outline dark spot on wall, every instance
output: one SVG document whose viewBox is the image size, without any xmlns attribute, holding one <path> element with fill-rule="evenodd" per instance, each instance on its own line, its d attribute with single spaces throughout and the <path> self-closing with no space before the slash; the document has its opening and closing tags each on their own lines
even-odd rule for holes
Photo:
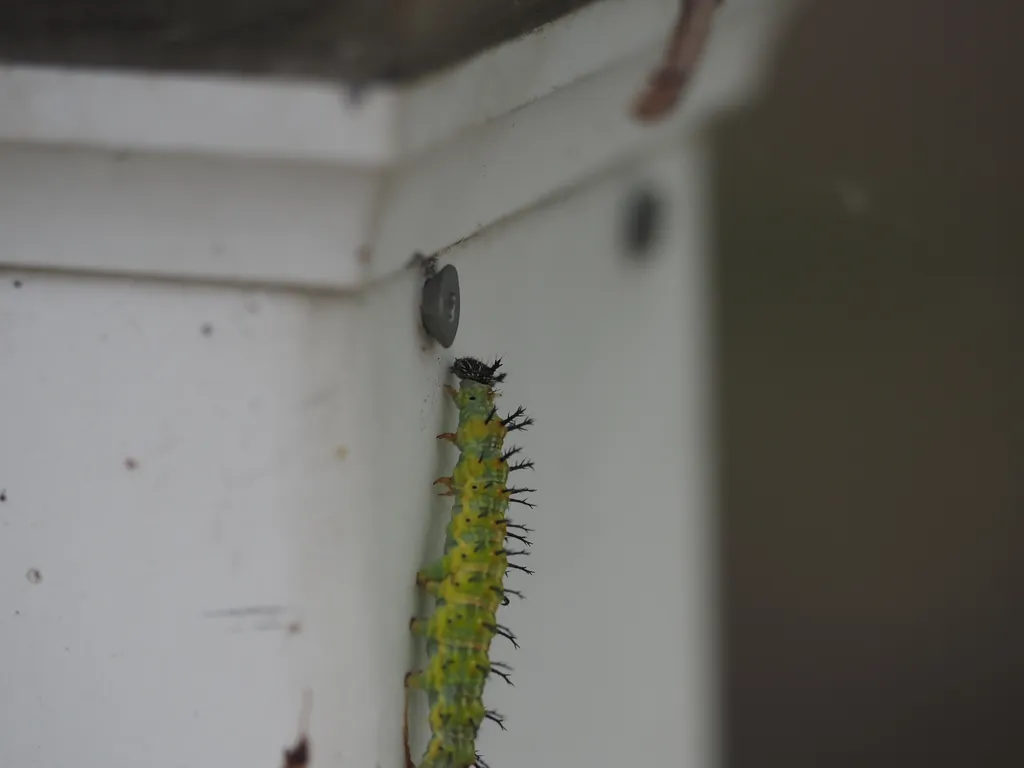
<svg viewBox="0 0 1024 768">
<path fill-rule="evenodd" d="M 138 468 L 138 464 L 137 460 L 131 457 L 127 457 L 124 461 L 124 466 L 126 470 L 132 471 Z"/>
<path fill-rule="evenodd" d="M 664 217 L 664 202 L 661 195 L 654 189 L 643 187 L 632 191 L 626 202 L 623 217 L 621 238 L 629 256 L 641 258 L 651 255 L 661 230 Z"/>
<path fill-rule="evenodd" d="M 202 324 L 200 331 L 203 336 L 208 337 L 213 334 L 213 325 L 207 322 Z"/>
<path fill-rule="evenodd" d="M 288 625 L 287 629 L 288 633 L 293 635 L 300 634 L 302 630 L 302 624 L 298 621 L 294 621 Z"/>
<path fill-rule="evenodd" d="M 0 503 L 2 503 L 7 501 L 6 489 L 2 489 L 1 491 L 0 489 Z"/>
<path fill-rule="evenodd" d="M 283 768 L 308 768 L 310 761 L 310 749 L 307 737 L 303 735 L 299 739 L 294 747 L 285 751 L 284 758 Z"/>
<path fill-rule="evenodd" d="M 41 583 L 42 579 L 42 575 L 40 570 L 36 568 L 30 568 L 26 574 L 26 578 L 29 582 L 33 584 L 37 584 Z"/>
<path fill-rule="evenodd" d="M 22 287 L 23 284 L 21 280 L 16 279 L 12 281 L 12 283 L 13 287 L 17 289 Z"/>
</svg>

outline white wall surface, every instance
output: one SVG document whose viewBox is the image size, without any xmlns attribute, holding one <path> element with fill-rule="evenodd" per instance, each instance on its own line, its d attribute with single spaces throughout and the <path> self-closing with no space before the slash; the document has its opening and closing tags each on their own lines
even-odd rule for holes
<svg viewBox="0 0 1024 768">
<path fill-rule="evenodd" d="M 222 286 L 12 271 L 0 272 L 0 486 L 7 494 L 0 508 L 0 650 L 11 665 L 0 704 L 0 764 L 26 766 L 273 766 L 295 736 L 305 693 L 312 693 L 310 731 L 316 768 L 401 765 L 402 676 L 419 654 L 406 625 L 422 602 L 412 584 L 416 568 L 439 554 L 446 504 L 432 500 L 431 480 L 455 461 L 433 439 L 454 417 L 439 387 L 454 355 L 504 356 L 509 370 L 506 405 L 524 404 L 538 421 L 520 440 L 536 465 L 537 509 L 517 516 L 535 529 L 534 577 L 513 577 L 528 599 L 504 609 L 502 618 L 519 636 L 523 650 L 497 648 L 516 668 L 516 687 L 488 689 L 487 701 L 508 716 L 509 733 L 486 727 L 480 746 L 493 765 L 619 766 L 640 760 L 689 766 L 714 765 L 706 433 L 701 153 L 662 147 L 640 167 L 601 180 L 481 235 L 446 254 L 461 270 L 463 323 L 453 349 L 425 348 L 418 326 L 419 275 L 405 271 L 361 294 L 258 291 Z M 667 195 L 671 215 L 658 252 L 649 262 L 631 262 L 620 250 L 622 200 L 638 179 L 655 179 Z M 423 701 L 416 700 L 415 752 L 424 744 Z"/>
<path fill-rule="evenodd" d="M 0 648 L 10 667 L 0 706 L 0 765 L 97 766 L 270 765 L 294 734 L 303 691 L 313 688 L 315 725 L 333 735 L 321 741 L 325 765 L 365 764 L 374 757 L 351 737 L 375 726 L 375 714 L 363 706 L 376 682 L 366 663 L 372 653 L 367 623 L 359 620 L 374 595 L 363 586 L 373 552 L 366 544 L 373 510 L 366 503 L 367 458 L 357 441 L 369 428 L 359 403 L 367 396 L 359 366 L 359 305 L 353 300 L 191 285 L 6 272 L 0 287 L 0 424 L 0 482 L 8 498 L 1 506 Z M 39 584 L 25 578 L 31 567 L 43 574 Z M 210 616 L 229 609 L 244 615 Z"/>
<path fill-rule="evenodd" d="M 494 766 L 597 766 L 666 765 L 706 768 L 717 765 L 712 601 L 713 553 L 709 499 L 708 374 L 705 315 L 704 155 L 695 144 L 682 151 L 664 147 L 641 164 L 472 241 L 449 254 L 460 270 L 463 297 L 462 324 L 453 352 L 504 357 L 509 375 L 503 389 L 506 408 L 524 404 L 538 423 L 515 441 L 537 465 L 529 485 L 536 488 L 537 510 L 512 511 L 514 517 L 536 528 L 531 577 L 513 573 L 510 579 L 528 595 L 504 609 L 501 620 L 517 633 L 522 650 L 494 646 L 516 667 L 516 688 L 494 684 L 485 700 L 507 716 L 507 734 L 494 727 L 482 729 L 481 750 Z M 639 180 L 654 180 L 665 193 L 668 207 L 664 241 L 648 263 L 631 262 L 620 249 L 621 204 Z"/>
</svg>

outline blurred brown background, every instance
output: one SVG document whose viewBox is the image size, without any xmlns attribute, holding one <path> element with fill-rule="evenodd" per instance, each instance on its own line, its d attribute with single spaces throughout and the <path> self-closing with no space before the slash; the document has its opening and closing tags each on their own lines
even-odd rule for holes
<svg viewBox="0 0 1024 768">
<path fill-rule="evenodd" d="M 1024 185 L 1022 92 L 1024 5 L 1012 2 L 826 0 L 809 4 L 789 32 L 763 102 L 723 120 L 714 133 L 722 471 L 726 715 L 729 767 L 1024 766 L 1024 632 L 1024 265 Z"/>
</svg>

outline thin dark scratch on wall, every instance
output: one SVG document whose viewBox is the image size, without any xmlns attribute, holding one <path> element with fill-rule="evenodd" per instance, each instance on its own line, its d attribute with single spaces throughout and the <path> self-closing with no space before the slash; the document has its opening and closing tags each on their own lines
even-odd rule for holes
<svg viewBox="0 0 1024 768">
<path fill-rule="evenodd" d="M 246 632 L 283 632 L 289 634 L 298 634 L 302 628 L 301 617 L 296 616 L 295 612 L 286 607 L 270 605 L 271 606 L 253 606 L 221 609 L 204 612 L 203 617 L 209 619 L 228 620 L 227 632 L 234 634 Z"/>
<path fill-rule="evenodd" d="M 311 764 L 311 748 L 308 734 L 312 707 L 312 691 L 306 691 L 303 697 L 303 705 L 300 713 L 299 724 L 299 735 L 293 747 L 284 751 L 282 768 L 308 768 Z"/>
<path fill-rule="evenodd" d="M 204 618 L 214 618 L 266 616 L 278 616 L 288 611 L 287 607 L 271 605 L 269 606 L 253 606 L 212 610 L 203 613 Z"/>
</svg>

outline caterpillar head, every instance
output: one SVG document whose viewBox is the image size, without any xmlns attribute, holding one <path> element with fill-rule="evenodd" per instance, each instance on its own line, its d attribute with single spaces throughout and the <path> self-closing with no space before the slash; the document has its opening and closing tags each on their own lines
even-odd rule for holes
<svg viewBox="0 0 1024 768">
<path fill-rule="evenodd" d="M 501 358 L 496 358 L 492 364 L 487 364 L 478 359 L 470 357 L 463 357 L 455 360 L 450 369 L 453 374 L 461 380 L 474 381 L 487 387 L 491 387 L 505 380 L 506 373 L 497 373 L 502 364 Z"/>
</svg>

